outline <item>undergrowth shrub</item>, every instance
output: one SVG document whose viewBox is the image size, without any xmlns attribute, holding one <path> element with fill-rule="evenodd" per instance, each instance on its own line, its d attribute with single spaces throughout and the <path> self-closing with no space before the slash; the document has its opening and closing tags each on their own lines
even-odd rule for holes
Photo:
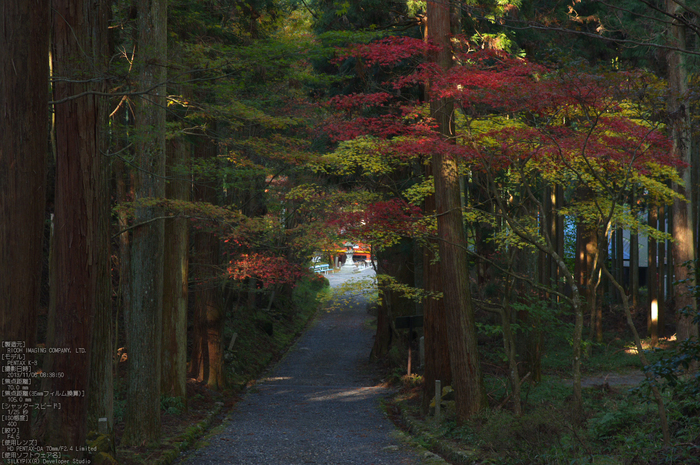
<svg viewBox="0 0 700 465">
<path fill-rule="evenodd" d="M 488 412 L 485 417 L 479 431 L 479 435 L 485 446 L 509 456 L 513 459 L 531 457 L 550 447 L 554 443 L 558 443 L 562 434 L 568 429 L 565 412 L 554 408 L 539 408 L 526 413 L 519 417 L 508 411 L 501 410 Z"/>
<path fill-rule="evenodd" d="M 323 299 L 324 295 L 329 292 L 329 282 L 322 274 L 316 274 L 312 276 L 307 276 L 298 281 L 292 293 L 292 301 L 294 306 L 298 312 L 303 313 L 315 310 Z"/>
<path fill-rule="evenodd" d="M 185 408 L 184 402 L 181 397 L 174 397 L 162 396 L 160 401 L 161 405 L 161 411 L 162 411 L 168 414 L 177 415 L 183 412 Z"/>
<path fill-rule="evenodd" d="M 588 423 L 589 431 L 596 440 L 609 441 L 619 439 L 629 431 L 637 422 L 642 421 L 644 414 L 640 412 L 639 407 L 628 403 L 620 406 L 616 409 L 611 409 L 600 413 L 592 417 Z"/>
</svg>

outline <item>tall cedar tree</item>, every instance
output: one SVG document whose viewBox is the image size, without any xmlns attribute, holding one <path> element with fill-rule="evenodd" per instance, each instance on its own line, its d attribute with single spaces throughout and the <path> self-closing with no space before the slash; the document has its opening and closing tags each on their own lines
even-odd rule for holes
<svg viewBox="0 0 700 465">
<path fill-rule="evenodd" d="M 187 328 L 189 231 L 187 218 L 182 217 L 166 220 L 164 234 L 164 242 L 168 245 L 164 252 L 163 318 L 161 376 L 161 395 L 180 398 L 184 401 L 186 396 Z M 166 195 L 168 199 L 189 200 L 190 185 L 178 169 L 188 162 L 191 145 L 184 137 L 176 137 L 167 142 L 168 175 L 171 179 L 166 186 Z"/>
<path fill-rule="evenodd" d="M 425 360 L 423 394 L 421 405 L 421 410 L 427 413 L 431 401 L 435 395 L 435 381 L 440 380 L 443 386 L 451 386 L 452 382 L 451 365 L 448 338 L 449 331 L 445 315 L 444 300 L 430 297 L 425 300 L 423 309 L 424 319 L 424 344 Z M 424 248 L 423 255 L 423 284 L 427 292 L 436 294 L 442 292 L 440 265 L 434 258 L 439 254 L 439 245 L 437 239 L 430 239 Z M 423 208 L 426 214 L 434 216 L 436 205 L 434 193 L 425 197 Z M 433 176 L 433 169 L 431 163 L 424 163 L 423 174 L 426 180 Z M 426 42 L 430 39 L 426 24 L 423 35 Z M 426 93 L 429 93 L 430 88 L 429 81 L 426 85 Z"/>
<path fill-rule="evenodd" d="M 0 3 L 0 145 L 0 296 L 0 341 L 19 341 L 30 348 L 35 344 L 36 318 L 39 303 L 39 288 L 41 268 L 48 138 L 47 111 L 49 81 L 48 56 L 49 52 L 50 8 L 48 0 L 5 0 Z M 23 437 L 28 437 L 28 422 L 19 427 Z M 5 427 L 7 422 L 1 421 L 0 426 Z M 5 410 L 0 411 L 4 418 Z M 6 451 L 2 444 L 0 450 Z"/>
<path fill-rule="evenodd" d="M 667 112 L 670 119 L 669 123 L 674 153 L 686 163 L 691 164 L 690 106 L 688 100 L 688 77 L 686 61 L 682 53 L 670 50 L 667 56 L 669 93 L 667 104 Z M 682 169 L 683 185 L 675 184 L 673 188 L 688 200 L 673 200 L 673 235 L 674 241 L 672 247 L 675 280 L 680 281 L 687 280 L 690 285 L 694 280 L 685 264 L 695 258 L 692 206 L 690 200 L 691 168 Z M 679 340 L 698 336 L 698 328 L 692 321 L 692 317 L 683 316 L 680 310 L 686 307 L 697 310 L 697 302 L 691 294 L 682 289 L 676 293 L 675 304 L 678 317 L 677 326 L 677 336 Z M 685 26 L 673 20 L 669 25 L 669 38 L 672 46 L 682 49 L 686 48 Z M 683 11 L 675 0 L 666 0 L 667 13 L 672 17 Z"/>
<path fill-rule="evenodd" d="M 131 308 L 127 323 L 129 338 L 127 342 L 129 373 L 124 433 L 121 442 L 126 445 L 139 445 L 144 442 L 155 441 L 160 437 L 160 399 L 163 277 L 164 223 L 158 210 L 155 206 L 142 205 L 136 209 L 134 220 L 138 226 L 134 229 L 131 259 Z M 136 160 L 139 168 L 135 176 L 134 191 L 136 200 L 151 198 L 165 198 L 165 90 L 167 47 L 167 0 L 148 0 L 138 4 L 138 26 L 137 65 L 139 76 L 139 91 L 145 93 L 136 108 L 135 119 L 137 137 Z"/>
<path fill-rule="evenodd" d="M 449 330 L 447 334 L 453 387 L 456 399 L 457 421 L 461 423 L 483 408 L 485 397 L 483 393 L 480 363 L 477 348 L 476 330 L 469 286 L 468 262 L 462 215 L 460 195 L 459 172 L 456 158 L 438 149 L 432 156 L 432 170 L 435 182 L 435 212 L 438 218 L 438 232 L 441 278 L 446 320 Z M 427 2 L 427 35 L 437 47 L 437 51 L 430 52 L 429 59 L 445 71 L 452 66 L 452 55 L 450 41 L 450 8 L 448 3 Z M 432 97 L 430 104 L 430 111 L 438 126 L 438 131 L 446 140 L 454 140 L 454 106 L 451 99 Z"/>
<path fill-rule="evenodd" d="M 190 377 L 206 382 L 211 389 L 222 389 L 225 385 L 223 366 L 223 306 L 222 287 L 220 282 L 221 270 L 220 242 L 214 226 L 200 225 L 192 232 L 194 248 L 191 269 L 196 283 L 194 305 L 193 338 L 190 371 Z M 217 175 L 198 179 L 193 192 L 195 201 L 204 202 L 214 205 L 218 203 L 218 187 L 221 183 Z M 217 153 L 217 146 L 211 139 L 203 138 L 195 148 L 195 156 L 200 160 L 214 160 Z"/>
<path fill-rule="evenodd" d="M 71 353 L 52 355 L 47 371 L 65 373 L 64 377 L 51 379 L 50 392 L 87 391 L 86 396 L 54 397 L 49 401 L 61 404 L 61 409 L 47 410 L 46 443 L 78 447 L 84 444 L 88 427 L 88 404 L 93 413 L 111 419 L 111 329 L 109 259 L 109 217 L 107 171 L 107 159 L 100 154 L 103 111 L 102 98 L 89 92 L 104 92 L 103 76 L 106 65 L 107 8 L 105 2 L 55 0 L 52 5 L 53 17 L 53 57 L 56 145 L 55 227 L 52 249 L 50 331 L 47 343 L 50 347 L 71 348 Z M 83 453 L 76 450 L 70 453 L 79 458 Z M 93 330 L 98 331 L 99 337 L 93 340 Z"/>
</svg>

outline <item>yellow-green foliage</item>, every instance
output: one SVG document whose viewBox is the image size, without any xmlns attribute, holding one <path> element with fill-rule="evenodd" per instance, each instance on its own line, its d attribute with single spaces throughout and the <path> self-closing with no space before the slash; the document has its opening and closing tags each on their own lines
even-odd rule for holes
<svg viewBox="0 0 700 465">
<path fill-rule="evenodd" d="M 413 300 L 418 302 L 428 298 L 439 299 L 442 297 L 442 293 L 438 292 L 433 292 L 418 288 L 399 282 L 392 276 L 384 274 L 380 274 L 376 277 L 380 289 L 389 290 L 398 294 L 402 297 L 408 299 Z"/>
<path fill-rule="evenodd" d="M 306 184 L 301 184 L 290 188 L 286 194 L 285 198 L 288 200 L 302 200 L 311 199 L 315 197 L 320 194 L 321 190 L 318 186 L 312 183 L 308 183 Z"/>
<path fill-rule="evenodd" d="M 406 164 L 397 159 L 390 159 L 378 153 L 381 147 L 386 147 L 388 143 L 369 136 L 363 136 L 352 140 L 342 141 L 334 151 L 323 157 L 321 163 L 314 166 L 316 171 L 341 175 L 347 175 L 359 172 L 364 175 L 386 175 L 392 173 L 399 165 Z"/>
<path fill-rule="evenodd" d="M 426 197 L 435 193 L 433 176 L 424 179 L 420 182 L 403 191 L 403 195 L 410 204 L 419 205 L 424 201 Z"/>
</svg>

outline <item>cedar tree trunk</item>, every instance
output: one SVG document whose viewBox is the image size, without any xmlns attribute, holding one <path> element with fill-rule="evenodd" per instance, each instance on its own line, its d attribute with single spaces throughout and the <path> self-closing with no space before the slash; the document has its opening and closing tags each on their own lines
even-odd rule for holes
<svg viewBox="0 0 700 465">
<path fill-rule="evenodd" d="M 483 392 L 480 363 L 478 355 L 475 325 L 469 285 L 467 250 L 462 216 L 459 183 L 459 172 L 456 160 L 447 154 L 438 152 L 433 155 L 432 166 L 435 185 L 436 214 L 438 218 L 438 232 L 441 274 L 446 320 L 449 329 L 448 338 L 453 386 L 455 393 L 458 424 L 463 422 L 483 408 L 485 396 Z M 449 4 L 428 1 L 427 7 L 427 22 L 428 36 L 441 49 L 429 58 L 443 69 L 447 69 L 453 64 L 449 39 L 450 29 L 450 9 Z M 448 139 L 454 137 L 453 103 L 447 99 L 431 99 L 431 116 L 436 120 L 440 132 Z"/>
<path fill-rule="evenodd" d="M 127 323 L 129 338 L 127 342 L 129 373 L 124 433 L 122 439 L 123 445 L 137 445 L 158 440 L 160 436 L 160 390 L 161 366 L 164 224 L 157 207 L 144 205 L 136 208 L 134 222 L 141 225 L 134 229 L 131 260 L 131 309 Z M 138 137 L 136 144 L 136 162 L 140 169 L 136 172 L 134 189 L 136 200 L 148 198 L 163 198 L 165 194 L 165 90 L 167 47 L 167 0 L 144 0 L 138 4 L 138 37 L 137 54 L 140 90 L 150 92 L 137 105 L 135 116 L 136 133 Z"/>
<path fill-rule="evenodd" d="M 668 124 L 673 142 L 673 150 L 679 158 L 690 165 L 691 157 L 690 113 L 688 98 L 688 76 L 684 57 L 682 53 L 669 51 L 667 56 L 669 91 L 667 110 L 670 120 Z M 674 184 L 673 188 L 687 200 L 673 199 L 673 241 L 672 249 L 675 279 L 677 281 L 690 280 L 689 285 L 694 286 L 694 277 L 688 273 L 684 263 L 695 259 L 694 238 L 690 198 L 691 174 L 690 168 L 680 169 L 685 185 Z M 682 340 L 698 336 L 698 326 L 692 323 L 693 316 L 683 316 L 679 311 L 687 307 L 694 311 L 698 308 L 695 298 L 684 289 L 678 288 L 675 300 L 675 307 L 677 318 L 677 339 Z M 674 22 L 670 26 L 669 36 L 673 46 L 681 48 L 686 48 L 685 29 Z M 666 0 L 667 12 L 672 16 L 680 12 L 681 8 L 674 0 Z"/>
<path fill-rule="evenodd" d="M 0 340 L 5 341 L 20 341 L 27 347 L 34 347 L 41 273 L 48 143 L 48 116 L 47 112 L 49 79 L 48 57 L 49 51 L 50 9 L 48 0 L 3 0 L 0 4 L 0 110 L 0 296 Z M 21 437 L 28 438 L 29 423 L 20 424 Z M 7 422 L 1 421 L 0 426 L 5 427 Z M 7 414 L 4 408 L 0 414 Z"/>
<path fill-rule="evenodd" d="M 187 219 L 183 217 L 167 220 L 165 224 L 165 242 L 169 246 L 165 249 L 164 258 L 163 328 L 161 373 L 161 394 L 168 397 L 177 397 L 186 402 L 187 320 L 188 292 L 188 271 L 189 233 Z M 169 175 L 175 178 L 184 178 L 171 180 L 166 187 L 166 196 L 170 199 L 189 200 L 190 185 L 177 168 L 186 164 L 189 158 L 190 145 L 181 137 L 168 141 L 167 152 L 170 168 Z"/>
</svg>

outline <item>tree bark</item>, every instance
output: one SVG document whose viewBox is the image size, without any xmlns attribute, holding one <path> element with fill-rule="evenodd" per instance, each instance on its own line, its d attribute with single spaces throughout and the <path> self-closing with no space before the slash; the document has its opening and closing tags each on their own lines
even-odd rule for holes
<svg viewBox="0 0 700 465">
<path fill-rule="evenodd" d="M 125 231 L 119 234 L 118 250 L 119 260 L 118 272 L 119 276 L 117 295 L 117 311 L 122 313 L 121 321 L 127 322 L 130 314 L 131 304 L 131 288 L 130 284 L 131 262 L 130 232 L 125 230 L 129 227 L 129 215 L 127 211 L 121 209 L 117 214 L 117 226 L 119 231 Z M 115 181 L 117 198 L 119 202 L 127 202 L 133 198 L 133 176 L 122 159 L 116 158 L 112 165 Z M 120 349 L 119 332 L 119 314 L 115 320 L 115 348 Z M 113 125 L 118 133 L 117 137 L 126 136 L 126 132 L 121 124 L 113 121 Z M 115 149 L 127 147 L 128 143 L 124 137 L 123 144 L 112 144 Z M 128 326 L 124 324 L 125 340 L 129 341 Z M 119 362 L 115 359 L 114 373 Z"/>
<path fill-rule="evenodd" d="M 121 444 L 135 445 L 159 440 L 160 434 L 160 405 L 163 279 L 164 227 L 163 220 L 156 220 L 161 214 L 155 206 L 141 206 L 135 210 L 135 223 L 145 223 L 134 229 L 131 260 L 131 276 L 132 308 L 127 322 L 129 338 L 127 342 L 129 367 L 129 376 L 124 432 Z M 136 200 L 147 198 L 164 198 L 165 191 L 165 89 L 167 46 L 167 2 L 163 0 L 145 0 L 138 5 L 138 35 L 137 64 L 140 90 L 154 89 L 137 105 L 135 117 L 136 132 L 138 136 L 136 153 L 138 168 L 134 189 Z"/>
<path fill-rule="evenodd" d="M 452 384 L 452 379 L 450 365 L 450 357 L 448 343 L 448 329 L 445 317 L 444 303 L 443 299 L 437 299 L 430 297 L 424 303 L 423 309 L 424 315 L 424 338 L 425 361 L 423 393 L 421 408 L 423 413 L 427 413 L 429 406 L 435 394 L 435 380 L 440 380 L 443 386 L 448 386 Z M 423 263 L 424 283 L 427 292 L 441 292 L 442 288 L 440 277 L 440 264 L 435 261 L 435 253 L 440 248 L 436 241 L 431 241 L 431 247 L 424 247 Z M 434 214 L 435 210 L 434 194 L 426 198 L 424 208 L 427 215 Z M 431 176 L 432 170 L 426 170 L 427 176 Z"/>
<path fill-rule="evenodd" d="M 435 396 L 435 381 L 440 379 L 442 387 L 451 385 L 452 381 L 449 347 L 447 341 L 448 330 L 445 315 L 444 300 L 428 297 L 423 305 L 424 324 L 423 328 L 425 361 L 421 411 L 424 415 L 428 413 L 430 404 Z M 440 275 L 440 265 L 436 260 L 439 256 L 439 243 L 432 238 L 423 248 L 423 283 L 425 290 L 432 294 L 442 292 L 442 285 Z M 423 207 L 426 215 L 435 215 L 435 194 L 430 194 L 425 199 Z M 433 176 L 431 163 L 423 162 L 423 175 L 426 180 Z M 426 18 L 422 21 L 424 41 L 429 41 Z M 454 6 L 453 4 L 451 24 L 453 28 L 456 24 Z M 426 81 L 426 99 L 429 99 L 430 83 Z"/>
<path fill-rule="evenodd" d="M 657 296 L 658 304 L 657 313 L 658 319 L 657 324 L 659 337 L 664 337 L 665 329 L 665 286 L 666 282 L 665 278 L 666 268 L 666 249 L 665 240 L 657 242 L 658 261 L 657 270 L 658 275 Z M 663 204 L 659 206 L 658 213 L 658 229 L 662 232 L 666 232 L 666 210 Z"/>
<path fill-rule="evenodd" d="M 400 345 L 402 354 L 406 348 L 403 344 L 403 339 L 395 336 L 399 335 L 395 328 L 395 317 L 413 315 L 415 311 L 415 303 L 380 282 L 380 290 L 382 298 L 382 304 L 378 307 L 377 329 L 374 343 L 371 353 L 372 358 L 380 358 L 385 356 L 393 346 Z M 377 253 L 377 270 L 379 274 L 388 275 L 401 284 L 412 285 L 415 281 L 414 268 L 412 260 L 413 242 L 405 238 L 400 243 L 388 248 L 383 249 Z"/>
<path fill-rule="evenodd" d="M 615 231 L 615 239 L 616 259 L 617 265 L 615 277 L 618 282 L 624 287 L 625 286 L 624 277 L 624 244 L 623 229 L 618 227 Z M 600 337 L 597 342 L 602 342 L 602 317 L 597 320 L 598 327 L 600 325 L 600 329 L 597 333 Z M 621 303 L 621 299 L 615 299 Z"/>
<path fill-rule="evenodd" d="M 27 347 L 35 346 L 36 320 L 39 303 L 42 255 L 48 144 L 48 125 L 47 114 L 49 79 L 48 56 L 49 52 L 50 8 L 48 0 L 3 0 L 0 4 L 0 115 L 0 296 L 0 339 L 4 341 L 20 341 Z M 29 421 L 19 425 L 22 438 L 29 438 Z M 7 427 L 6 421 L 0 421 L 0 427 Z M 0 414 L 5 415 L 7 409 L 1 409 Z M 0 444 L 0 450 L 5 451 L 5 446 Z"/>
<path fill-rule="evenodd" d="M 637 230 L 630 230 L 630 255 L 629 264 L 630 286 L 630 290 L 632 307 L 635 308 L 639 302 L 639 235 Z M 636 189 L 633 189 L 631 196 L 631 203 L 634 209 L 636 202 Z"/>
<path fill-rule="evenodd" d="M 165 243 L 169 245 L 165 250 L 164 258 L 163 329 L 161 373 L 161 394 L 168 397 L 176 397 L 186 401 L 187 355 L 187 319 L 188 297 L 189 233 L 187 219 L 183 217 L 169 220 L 165 223 Z M 186 181 L 180 169 L 189 161 L 189 144 L 181 138 L 170 140 L 167 146 L 167 155 L 169 163 L 168 175 L 177 179 L 171 179 L 166 186 L 166 197 L 170 199 L 189 200 L 190 183 Z"/>
<path fill-rule="evenodd" d="M 222 343 L 223 323 L 223 300 L 220 269 L 221 263 L 219 239 L 214 232 L 205 228 L 193 233 L 194 255 L 191 269 L 196 283 L 194 308 L 195 320 L 192 360 L 190 372 L 198 381 L 206 381 L 212 389 L 221 389 L 225 387 L 225 379 L 223 369 L 223 347 Z M 194 200 L 200 202 L 206 202 L 214 205 L 218 203 L 218 180 L 202 179 L 195 183 Z M 216 157 L 216 145 L 210 141 L 204 141 L 195 147 L 195 157 L 210 160 Z"/>
<path fill-rule="evenodd" d="M 199 344 L 206 345 L 206 364 L 199 371 L 199 381 L 206 381 L 209 387 L 213 389 L 223 389 L 225 385 L 225 379 L 223 367 L 223 302 L 220 273 L 216 271 L 220 269 L 219 239 L 211 232 L 197 232 L 194 239 L 197 265 L 201 267 L 198 276 L 202 279 L 198 282 L 195 294 L 195 313 L 201 318 L 197 323 L 201 325 L 200 334 L 205 334 L 205 339 Z"/>
<path fill-rule="evenodd" d="M 436 214 L 438 218 L 438 232 L 441 274 L 446 320 L 449 329 L 448 342 L 458 424 L 462 423 L 485 406 L 480 363 L 478 355 L 475 325 L 469 285 L 468 264 L 459 190 L 459 173 L 456 160 L 445 153 L 433 153 L 432 164 L 435 187 Z M 434 44 L 441 49 L 429 58 L 443 69 L 449 69 L 453 63 L 449 38 L 450 32 L 450 8 L 448 4 L 429 1 L 427 5 L 427 23 L 428 35 Z M 453 102 L 448 99 L 430 99 L 431 115 L 439 126 L 438 130 L 448 141 L 454 137 L 454 121 Z"/>
<path fill-rule="evenodd" d="M 680 159 L 690 165 L 691 156 L 690 113 L 688 99 L 688 79 L 685 59 L 682 53 L 669 51 L 667 56 L 669 91 L 667 103 L 667 111 L 670 120 L 668 124 L 673 142 L 673 152 Z M 675 278 L 677 281 L 688 280 L 688 285 L 695 286 L 695 279 L 689 273 L 684 263 L 695 259 L 694 234 L 692 216 L 692 207 L 690 202 L 691 168 L 681 168 L 680 173 L 683 179 L 684 185 L 674 184 L 673 188 L 687 200 L 673 199 L 673 232 L 674 242 L 672 248 Z M 682 340 L 698 336 L 698 327 L 692 322 L 693 316 L 684 316 L 680 311 L 686 307 L 695 312 L 697 308 L 696 300 L 688 291 L 678 288 L 675 298 L 675 307 L 677 318 L 677 339 Z M 669 27 L 671 45 L 684 49 L 686 45 L 685 29 L 674 21 Z M 673 0 L 666 0 L 666 10 L 672 16 L 681 13 L 681 7 Z"/>
<path fill-rule="evenodd" d="M 106 159 L 100 154 L 103 105 L 95 95 L 87 95 L 55 105 L 56 125 L 56 188 L 55 195 L 54 262 L 55 288 L 52 293 L 53 329 L 47 347 L 70 348 L 70 352 L 55 354 L 47 371 L 64 373 L 64 377 L 52 379 L 48 389 L 52 392 L 78 390 L 84 392 L 84 396 L 58 396 L 50 398 L 50 403 L 61 403 L 61 409 L 48 410 L 45 441 L 50 444 L 59 444 L 78 448 L 84 444 L 87 432 L 89 403 L 103 415 L 111 418 L 111 294 L 109 274 L 109 220 L 107 170 Z M 105 85 L 100 79 L 104 75 L 106 53 L 107 11 L 103 3 L 54 0 L 52 4 L 53 18 L 53 43 L 54 100 L 58 101 L 89 91 L 103 92 Z M 93 339 L 93 328 L 96 321 L 100 338 Z M 72 451 L 70 455 L 82 458 L 83 452 Z M 83 82 L 92 77 L 92 82 Z"/>
</svg>

